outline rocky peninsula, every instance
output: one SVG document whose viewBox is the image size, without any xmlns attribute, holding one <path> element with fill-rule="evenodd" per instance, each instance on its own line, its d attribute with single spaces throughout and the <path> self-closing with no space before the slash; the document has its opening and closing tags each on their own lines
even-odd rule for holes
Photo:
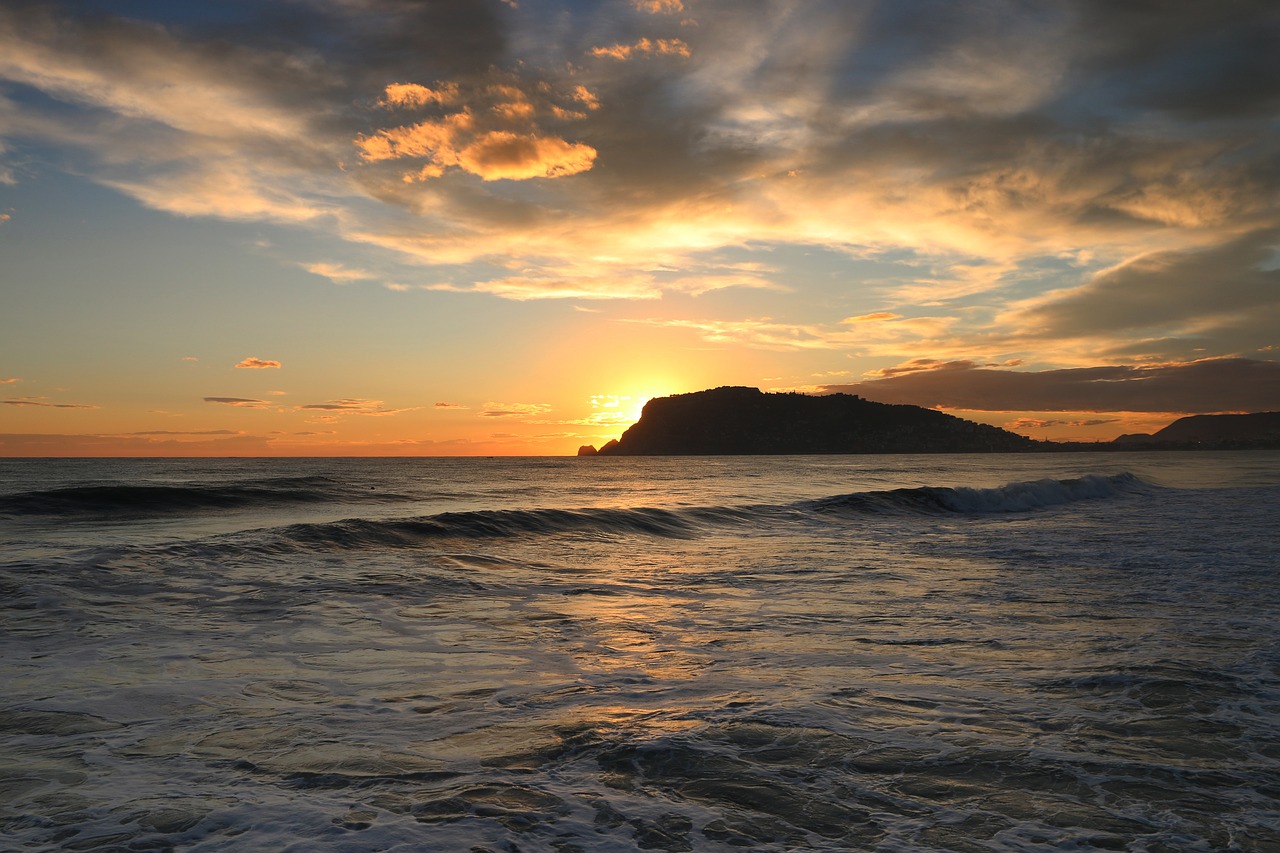
<svg viewBox="0 0 1280 853">
<path fill-rule="evenodd" d="M 1025 451 L 1040 448 L 1044 444 L 999 428 L 969 421 L 942 412 L 910 405 L 876 403 L 848 393 L 817 396 L 794 393 L 765 393 L 753 387 L 727 386 L 704 391 L 656 398 L 645 404 L 640 420 L 625 431 L 622 436 L 598 449 L 590 445 L 580 448 L 577 455 L 735 455 Z"/>
<path fill-rule="evenodd" d="M 1115 439 L 1115 444 L 1122 445 L 1127 449 L 1183 449 L 1188 448 L 1243 449 L 1280 447 L 1280 411 L 1242 414 L 1193 415 L 1181 418 L 1152 434 L 1125 434 Z"/>
</svg>

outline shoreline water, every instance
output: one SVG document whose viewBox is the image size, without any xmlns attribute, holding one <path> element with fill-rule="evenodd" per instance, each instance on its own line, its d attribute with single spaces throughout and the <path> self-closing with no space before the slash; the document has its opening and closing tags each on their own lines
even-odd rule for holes
<svg viewBox="0 0 1280 853">
<path fill-rule="evenodd" d="M 48 848 L 178 850 L 795 850 L 1270 850 L 1280 843 L 1280 644 L 1273 637 L 1280 604 L 1271 509 L 1280 495 L 1280 453 L 830 458 L 624 458 L 602 465 L 545 459 L 91 461 L 0 465 L 3 529 L 0 739 L 0 825 L 14 844 Z"/>
</svg>

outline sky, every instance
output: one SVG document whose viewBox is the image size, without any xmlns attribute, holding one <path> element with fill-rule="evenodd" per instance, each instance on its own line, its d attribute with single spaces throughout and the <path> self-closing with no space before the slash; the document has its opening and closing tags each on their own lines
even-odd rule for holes
<svg viewBox="0 0 1280 853">
<path fill-rule="evenodd" d="M 648 398 L 732 384 L 924 405 L 1035 437 L 1092 441 L 1157 429 L 1186 414 L 1280 410 L 1280 6 L 1272 0 L 1036 0 L 302 0 L 205 2 L 0 0 L 0 456 L 557 455 L 619 436 Z"/>
</svg>

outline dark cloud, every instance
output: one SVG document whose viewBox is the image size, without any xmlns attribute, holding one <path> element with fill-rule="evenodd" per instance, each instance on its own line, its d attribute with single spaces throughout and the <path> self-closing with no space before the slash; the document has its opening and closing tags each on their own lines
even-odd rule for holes
<svg viewBox="0 0 1280 853">
<path fill-rule="evenodd" d="M 1028 372 L 957 366 L 945 369 L 918 371 L 857 384 L 823 386 L 824 393 L 852 393 L 880 402 L 982 411 L 1165 412 L 1205 413 L 1280 410 L 1280 362 L 1237 358 L 1219 358 L 1176 364 L 1149 366 L 1108 366 Z"/>
<path fill-rule="evenodd" d="M 205 45 L 209 51 L 235 55 L 242 46 L 265 52 L 288 52 L 301 58 L 306 52 L 323 55 L 330 68 L 343 71 L 337 77 L 381 87 L 393 76 L 480 73 L 504 60 L 506 41 L 504 20 L 511 9 L 499 0 L 295 0 L 291 2 L 204 4 L 147 4 L 146 18 L 159 21 L 191 43 Z M 105 1 L 86 10 L 86 4 L 74 2 L 26 4 L 90 22 L 97 29 L 125 28 L 140 10 L 137 3 Z M 286 78 L 292 67 L 280 68 Z"/>
<path fill-rule="evenodd" d="M 40 397 L 23 397 L 0 400 L 0 404 L 22 407 L 40 407 L 74 409 L 98 409 L 97 405 L 62 403 L 54 403 Z"/>
<path fill-rule="evenodd" d="M 204 402 L 221 404 L 241 408 L 263 408 L 269 405 L 267 401 L 246 398 L 228 397 L 203 397 Z"/>
<path fill-rule="evenodd" d="M 1069 420 L 1023 417 L 1003 424 L 1005 428 L 1015 431 L 1026 429 L 1043 429 L 1060 426 L 1079 427 L 1099 426 L 1118 422 L 1116 418 L 1100 418 L 1073 420 Z"/>
<path fill-rule="evenodd" d="M 1280 52 L 1274 48 L 1280 41 L 1280 7 L 1270 0 L 1237 0 L 1207 3 L 1200 0 L 1140 0 L 1118 3 L 1107 0 L 1085 0 L 1074 4 L 1078 42 L 1084 47 L 1079 65 L 1097 76 L 1095 88 L 1110 90 L 1132 107 L 1149 107 L 1199 119 L 1270 113 L 1280 104 Z"/>
<path fill-rule="evenodd" d="M 215 436 L 224 435 L 228 436 L 241 435 L 240 431 L 225 429 L 218 429 L 216 430 L 180 431 L 166 430 L 159 430 L 139 431 L 121 434 L 128 436 Z"/>
<path fill-rule="evenodd" d="M 1145 255 L 1095 277 L 1091 283 L 1022 313 L 1014 319 L 1030 334 L 1052 338 L 1154 331 L 1191 326 L 1202 329 L 1227 319 L 1245 317 L 1258 309 L 1280 308 L 1280 270 L 1273 265 L 1280 233 L 1269 228 L 1205 250 L 1189 252 L 1164 251 Z M 1272 338 L 1276 327 L 1269 326 Z"/>
<path fill-rule="evenodd" d="M 418 407 L 394 409 L 386 409 L 381 400 L 371 400 L 352 398 L 344 398 L 323 403 L 302 405 L 295 408 L 301 411 L 309 410 L 327 412 L 336 415 L 355 414 L 369 416 L 390 416 L 414 410 Z"/>
<path fill-rule="evenodd" d="M 318 404 L 309 404 L 297 407 L 302 410 L 347 411 L 365 411 L 378 410 L 382 405 L 382 401 L 348 398 L 344 399 L 333 400 Z"/>
</svg>

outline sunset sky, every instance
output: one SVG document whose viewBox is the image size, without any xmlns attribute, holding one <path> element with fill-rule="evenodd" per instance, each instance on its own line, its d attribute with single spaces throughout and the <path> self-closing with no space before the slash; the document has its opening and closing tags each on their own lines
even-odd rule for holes
<svg viewBox="0 0 1280 853">
<path fill-rule="evenodd" d="M 1280 3 L 1222 0 L 975 2 L 906 0 L 298 0 L 222 2 L 0 0 L 0 455 L 562 454 L 618 436 L 649 397 L 733 384 L 772 390 L 851 391 L 874 400 L 931 406 L 1038 438 L 1095 440 L 1159 428 L 1185 413 L 1280 410 Z"/>
</svg>

